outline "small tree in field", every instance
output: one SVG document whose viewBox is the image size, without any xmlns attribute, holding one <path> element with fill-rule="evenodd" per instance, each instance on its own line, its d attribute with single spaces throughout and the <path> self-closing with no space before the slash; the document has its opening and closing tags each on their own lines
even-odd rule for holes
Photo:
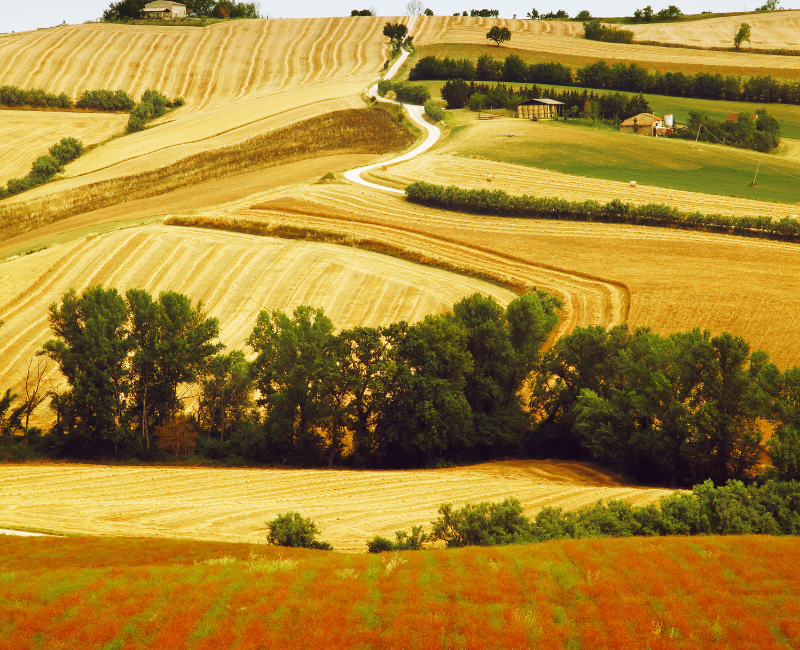
<svg viewBox="0 0 800 650">
<path fill-rule="evenodd" d="M 733 41 L 734 48 L 739 49 L 742 42 L 746 42 L 750 43 L 751 29 L 748 23 L 742 23 L 734 36 Z"/>
<path fill-rule="evenodd" d="M 486 37 L 489 40 L 495 41 L 498 47 L 504 42 L 510 41 L 511 37 L 510 31 L 505 27 L 501 28 L 497 26 L 493 26 L 487 34 Z"/>
<path fill-rule="evenodd" d="M 332 550 L 331 544 L 317 540 L 316 536 L 319 532 L 314 522 L 309 518 L 304 518 L 297 512 L 289 512 L 279 515 L 273 520 L 267 523 L 269 530 L 268 540 L 270 544 L 298 548 L 309 548 L 321 550 Z"/>
<path fill-rule="evenodd" d="M 390 38 L 392 48 L 399 51 L 406 38 L 408 33 L 408 29 L 406 25 L 399 23 L 394 24 L 387 22 L 384 27 L 383 34 Z"/>
</svg>

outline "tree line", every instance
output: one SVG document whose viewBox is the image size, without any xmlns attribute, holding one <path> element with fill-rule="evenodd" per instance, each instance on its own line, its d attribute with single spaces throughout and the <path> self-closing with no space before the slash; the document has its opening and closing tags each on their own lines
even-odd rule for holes
<svg viewBox="0 0 800 650">
<path fill-rule="evenodd" d="M 753 114 L 746 112 L 739 113 L 736 120 L 728 121 L 713 120 L 701 111 L 689 110 L 688 130 L 674 133 L 670 136 L 716 143 L 720 142 L 732 146 L 770 153 L 779 145 L 781 136 L 779 122 L 764 108 L 760 108 Z"/>
<path fill-rule="evenodd" d="M 472 213 L 524 217 L 645 225 L 725 233 L 742 236 L 759 237 L 792 242 L 800 241 L 800 221 L 787 216 L 779 220 L 768 217 L 748 216 L 739 217 L 715 214 L 685 213 L 665 204 L 648 204 L 640 205 L 624 203 L 617 198 L 603 205 L 595 201 L 570 201 L 559 198 L 510 195 L 502 190 L 475 189 L 469 190 L 454 186 L 446 187 L 418 181 L 408 186 L 405 191 L 409 201 L 435 207 Z"/>
<path fill-rule="evenodd" d="M 4 187 L 0 186 L 0 199 L 20 193 L 49 181 L 57 174 L 63 171 L 64 166 L 82 155 L 84 150 L 82 142 L 74 138 L 68 137 L 50 147 L 48 154 L 41 156 L 34 161 L 31 170 L 25 177 L 9 179 Z"/>
<path fill-rule="evenodd" d="M 221 19 L 225 18 L 238 19 L 254 19 L 261 18 L 259 2 L 252 3 L 238 2 L 230 0 L 184 0 L 180 3 L 186 6 L 187 16 L 216 18 Z M 138 20 L 142 18 L 142 11 L 149 0 L 120 0 L 116 2 L 111 2 L 102 15 L 102 20 L 108 22 Z"/>
<path fill-rule="evenodd" d="M 190 456 L 235 463 L 312 465 L 346 463 L 362 467 L 421 467 L 502 457 L 551 457 L 591 460 L 642 482 L 675 486 L 751 479 L 761 472 L 762 453 L 768 452 L 773 464 L 764 477 L 800 481 L 800 367 L 780 372 L 762 351 L 753 351 L 741 337 L 696 330 L 661 337 L 646 328 L 579 328 L 540 353 L 558 321 L 559 300 L 539 290 L 519 297 L 505 308 L 478 293 L 456 303 L 451 313 L 379 328 L 359 327 L 337 333 L 322 310 L 301 305 L 291 313 L 262 311 L 246 341 L 252 360 L 240 349 L 225 353 L 218 339 L 219 323 L 181 293 L 164 292 L 156 300 L 145 291 L 132 289 L 122 296 L 115 290 L 95 286 L 78 295 L 73 289 L 48 310 L 54 336 L 39 353 L 57 364 L 69 387 L 48 394 L 56 420 L 48 436 L 35 437 L 31 447 L 49 455 L 84 458 L 157 458 Z M 14 424 L 0 411 L 0 429 L 9 445 Z M 6 412 L 16 397 L 7 392 Z M 764 430 L 774 431 L 765 445 Z"/>
<path fill-rule="evenodd" d="M 43 108 L 68 109 L 75 108 L 103 112 L 128 112 L 134 107 L 134 101 L 129 94 L 121 90 L 112 91 L 106 90 L 87 90 L 83 92 L 77 102 L 73 102 L 71 98 L 64 92 L 59 94 L 49 93 L 41 89 L 33 89 L 27 90 L 11 86 L 1 86 L 0 91 L 0 105 L 12 108 Z"/>
<path fill-rule="evenodd" d="M 430 56 L 421 58 L 410 71 L 408 80 L 443 80 L 456 79 L 480 81 L 498 81 L 571 86 L 704 99 L 757 102 L 800 104 L 800 82 L 780 82 L 769 75 L 752 77 L 743 81 L 741 77 L 716 73 L 650 72 L 634 63 L 617 63 L 610 65 L 603 59 L 572 70 L 569 66 L 555 62 L 527 63 L 514 53 L 501 60 L 483 54 L 476 62 L 466 58 L 456 59 Z"/>
</svg>

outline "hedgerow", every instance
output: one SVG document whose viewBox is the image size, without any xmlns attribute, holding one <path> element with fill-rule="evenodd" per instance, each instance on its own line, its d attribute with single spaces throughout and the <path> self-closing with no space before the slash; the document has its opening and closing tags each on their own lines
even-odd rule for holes
<svg viewBox="0 0 800 650">
<path fill-rule="evenodd" d="M 417 105 L 425 105 L 430 99 L 430 92 L 428 88 L 421 85 L 417 85 L 402 81 L 400 82 L 393 82 L 389 80 L 381 80 L 378 85 L 378 91 L 379 95 L 384 96 L 391 91 L 395 93 L 397 100 L 402 103 Z"/>
<path fill-rule="evenodd" d="M 0 105 L 13 108 L 52 108 L 67 109 L 72 107 L 72 101 L 66 93 L 62 93 L 58 95 L 47 92 L 41 89 L 37 89 L 25 90 L 17 87 L 5 85 L 0 88 Z"/>
<path fill-rule="evenodd" d="M 131 112 L 127 128 L 127 133 L 134 133 L 143 130 L 146 126 L 148 122 L 164 115 L 170 109 L 180 106 L 184 104 L 183 98 L 177 98 L 172 101 L 162 94 L 155 90 L 148 89 L 143 94 L 141 103 L 135 106 Z"/>
<path fill-rule="evenodd" d="M 126 112 L 131 111 L 134 107 L 135 103 L 133 99 L 129 94 L 122 90 L 111 91 L 107 90 L 93 90 L 84 92 L 76 103 L 77 108 L 109 112 Z"/>
<path fill-rule="evenodd" d="M 634 34 L 631 30 L 607 27 L 601 24 L 600 19 L 595 19 L 583 23 L 585 39 L 617 43 L 621 43 L 628 44 L 632 43 Z"/>
<path fill-rule="evenodd" d="M 22 179 L 9 179 L 6 188 L 0 187 L 0 199 L 19 193 L 46 182 L 62 170 L 65 165 L 80 156 L 83 152 L 83 144 L 74 138 L 63 138 L 60 142 L 52 146 L 49 150 L 49 155 L 40 156 L 32 165 L 32 170 Z"/>
<path fill-rule="evenodd" d="M 644 225 L 707 231 L 791 241 L 800 241 L 800 221 L 787 217 L 776 220 L 766 216 L 750 216 L 738 217 L 716 214 L 686 213 L 669 206 L 661 204 L 636 205 L 615 199 L 605 204 L 590 200 L 582 202 L 550 197 L 539 197 L 510 195 L 502 190 L 464 189 L 453 186 L 447 187 L 418 181 L 408 186 L 405 191 L 410 201 L 429 206 L 472 213 L 534 218 Z"/>
</svg>

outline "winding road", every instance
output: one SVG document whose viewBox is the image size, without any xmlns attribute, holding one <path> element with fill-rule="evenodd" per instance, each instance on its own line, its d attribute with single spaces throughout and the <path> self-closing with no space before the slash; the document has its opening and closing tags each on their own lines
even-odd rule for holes
<svg viewBox="0 0 800 650">
<path fill-rule="evenodd" d="M 403 104 L 413 122 L 427 130 L 427 138 L 418 146 L 411 151 L 401 156 L 388 161 L 373 164 L 348 171 L 343 175 L 349 180 L 361 185 L 380 190 L 400 194 L 405 194 L 404 190 L 398 189 L 377 184 L 360 178 L 362 173 L 387 165 L 407 161 L 428 150 L 437 142 L 441 134 L 439 129 L 424 119 L 424 107 L 416 105 Z M 391 79 L 397 72 L 409 56 L 409 52 L 404 50 L 402 54 L 390 68 L 384 78 Z M 388 100 L 378 95 L 378 83 L 369 88 L 368 94 L 380 102 L 389 103 L 400 105 L 398 101 Z"/>
</svg>

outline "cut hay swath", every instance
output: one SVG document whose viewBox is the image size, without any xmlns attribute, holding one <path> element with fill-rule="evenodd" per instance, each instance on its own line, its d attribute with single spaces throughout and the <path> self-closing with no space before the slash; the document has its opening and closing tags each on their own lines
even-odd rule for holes
<svg viewBox="0 0 800 650">
<path fill-rule="evenodd" d="M 482 281 L 381 255 L 328 244 L 297 242 L 239 234 L 157 226 L 128 229 L 66 245 L 0 264 L 0 318 L 6 322 L 0 333 L 0 385 L 19 394 L 24 393 L 21 375 L 26 363 L 51 335 L 47 320 L 49 304 L 58 301 L 72 286 L 79 292 L 90 286 L 100 285 L 124 291 L 131 287 L 145 289 L 155 296 L 161 291 L 175 290 L 203 302 L 206 312 L 220 320 L 221 340 L 231 348 L 242 348 L 261 309 L 290 311 L 300 304 L 323 308 L 337 328 L 386 325 L 401 320 L 416 321 L 428 314 L 445 312 L 460 299 L 477 291 L 494 297 L 504 305 L 516 296 L 513 292 Z M 59 376 L 51 362 L 46 381 L 59 382 Z M 39 410 L 39 420 L 49 422 L 51 414 L 45 406 Z"/>
<path fill-rule="evenodd" d="M 762 348 L 782 367 L 800 363 L 800 354 L 794 333 L 800 329 L 800 264 L 796 245 L 697 232 L 676 231 L 663 228 L 505 218 L 471 215 L 423 207 L 369 188 L 338 186 L 315 186 L 283 192 L 251 209 L 247 204 L 225 210 L 232 217 L 261 218 L 272 223 L 299 225 L 377 239 L 450 260 L 452 264 L 508 277 L 553 292 L 565 301 L 561 332 L 588 324 L 647 326 L 662 334 L 699 327 L 717 334 L 726 331 L 744 337 L 755 348 Z"/>
<path fill-rule="evenodd" d="M 298 511 L 314 519 L 325 537 L 337 550 L 366 551 L 366 540 L 377 534 L 393 537 L 394 530 L 431 522 L 441 503 L 450 502 L 459 507 L 465 502 L 500 501 L 510 496 L 518 497 L 529 516 L 546 506 L 560 506 L 570 510 L 592 505 L 599 499 L 621 499 L 640 505 L 654 502 L 671 491 L 631 485 L 610 474 L 573 461 L 502 461 L 452 469 L 389 471 L 143 467 L 62 465 L 0 466 L 0 526 L 17 525 L 79 534 L 184 538 L 257 543 L 266 541 L 266 522 L 283 512 Z"/>
</svg>

